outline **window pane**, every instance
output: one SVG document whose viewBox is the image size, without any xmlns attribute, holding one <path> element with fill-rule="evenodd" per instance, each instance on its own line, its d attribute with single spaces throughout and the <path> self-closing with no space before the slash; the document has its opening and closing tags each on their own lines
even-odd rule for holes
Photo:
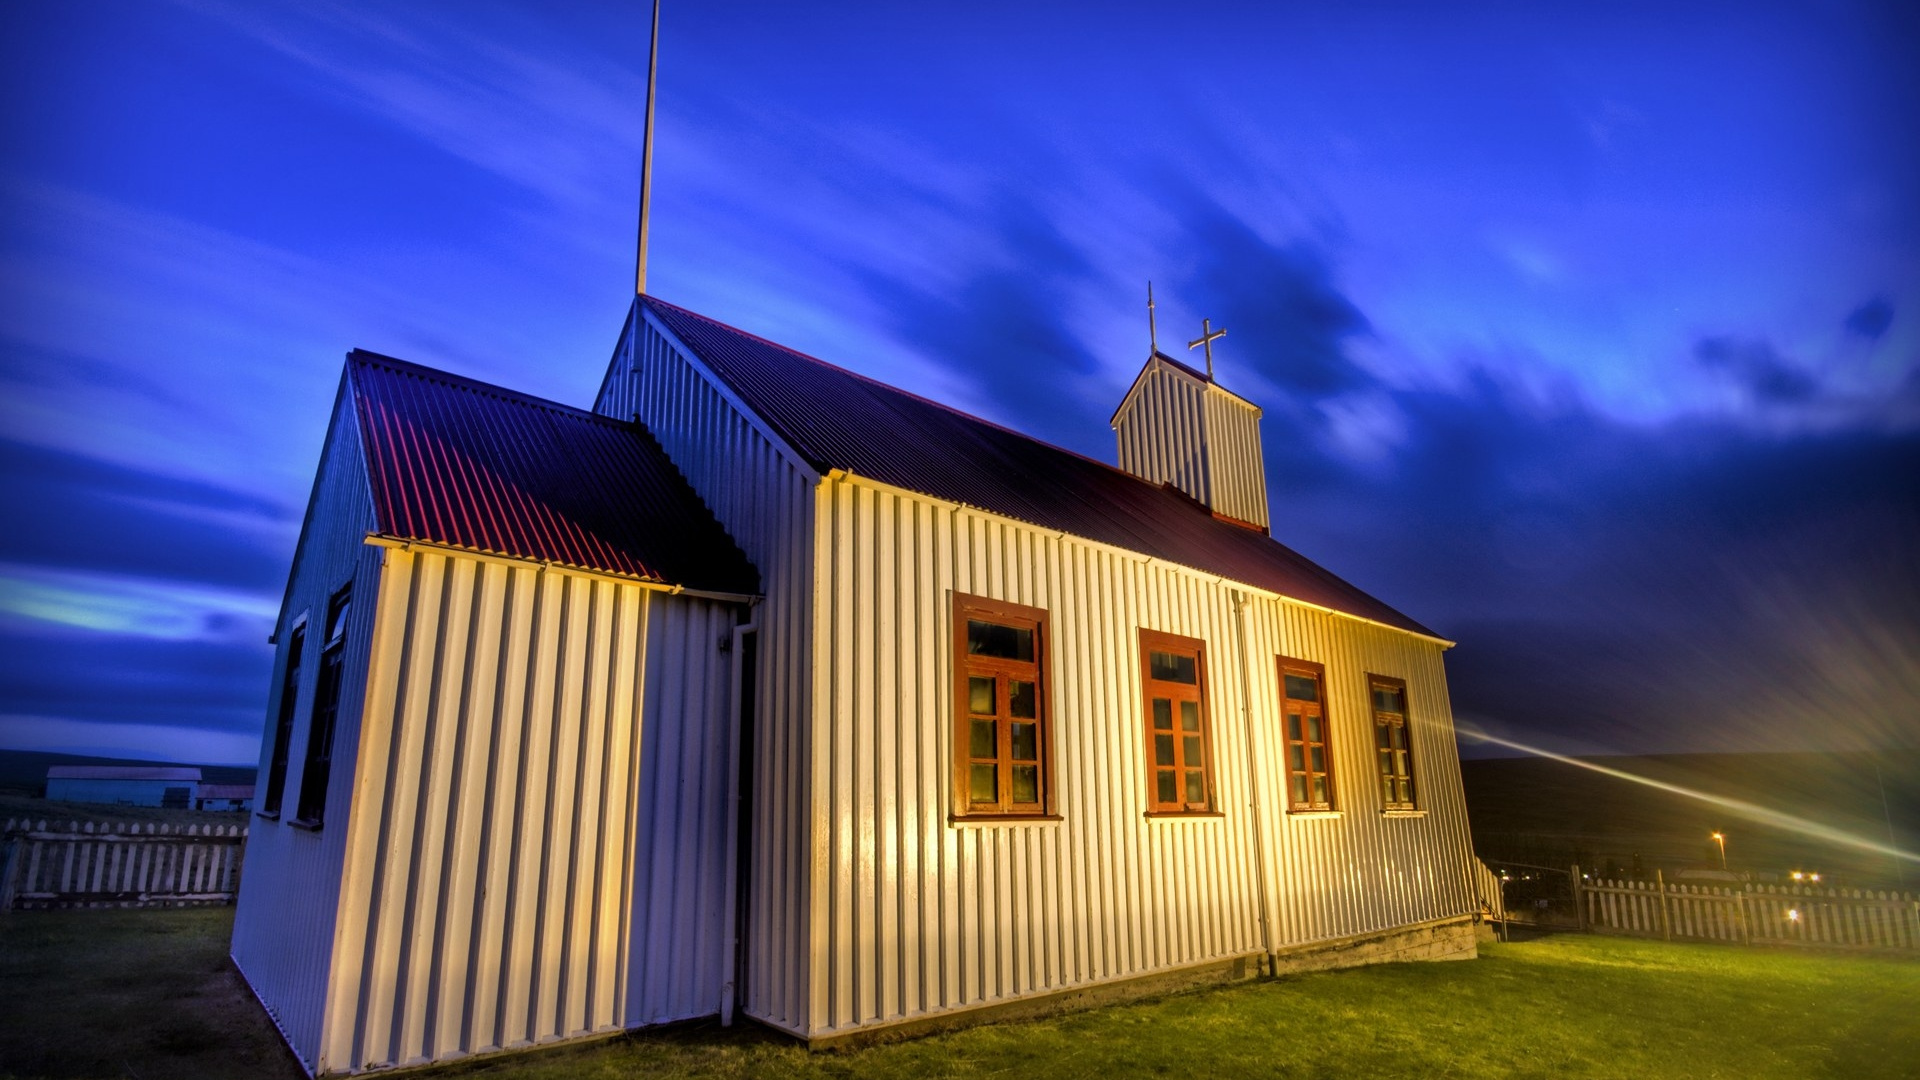
<svg viewBox="0 0 1920 1080">
<path fill-rule="evenodd" d="M 1320 716 L 1308 716 L 1307 721 L 1307 739 L 1317 743 L 1324 742 L 1322 735 L 1322 724 Z"/>
<path fill-rule="evenodd" d="M 1149 651 L 1149 674 L 1151 679 L 1155 680 L 1197 685 L 1197 666 L 1195 656 L 1156 651 Z"/>
<path fill-rule="evenodd" d="M 1287 737 L 1292 740 L 1298 740 L 1302 737 L 1301 716 L 1297 713 L 1290 713 L 1287 718 Z"/>
<path fill-rule="evenodd" d="M 1310 754 L 1313 772 L 1322 773 L 1326 771 L 1324 747 L 1316 745 L 1311 748 Z"/>
<path fill-rule="evenodd" d="M 995 698 L 995 680 L 990 677 L 969 676 L 969 709 L 973 714 L 992 715 L 996 713 Z"/>
<path fill-rule="evenodd" d="M 1156 698 L 1152 700 L 1153 725 L 1156 729 L 1167 730 L 1172 730 L 1172 705 L 1170 699 Z"/>
<path fill-rule="evenodd" d="M 1032 629 L 1012 627 L 976 620 L 968 620 L 968 654 L 1030 662 L 1034 660 L 1033 635 Z"/>
<path fill-rule="evenodd" d="M 1186 802 L 1190 804 L 1203 804 L 1205 800 L 1204 778 L 1202 773 L 1198 771 L 1189 771 L 1186 775 Z"/>
<path fill-rule="evenodd" d="M 1396 803 L 1393 779 L 1389 776 L 1382 776 L 1383 790 L 1383 798 L 1386 803 L 1390 805 Z"/>
<path fill-rule="evenodd" d="M 1035 683 L 1028 681 L 1016 681 L 1010 681 L 1008 700 L 1009 715 L 1018 718 L 1036 718 Z"/>
<path fill-rule="evenodd" d="M 1038 770 L 1036 765 L 1016 765 L 1012 769 L 1013 802 L 1018 803 L 1039 803 L 1038 786 Z"/>
<path fill-rule="evenodd" d="M 1174 736 L 1168 734 L 1159 734 L 1154 736 L 1155 750 L 1155 765 L 1170 766 L 1175 764 Z"/>
<path fill-rule="evenodd" d="M 1181 701 L 1180 708 L 1183 731 L 1196 732 L 1200 730 L 1198 702 L 1186 701 Z"/>
<path fill-rule="evenodd" d="M 1185 736 L 1183 740 L 1184 764 L 1189 767 L 1199 767 L 1203 762 L 1201 739 L 1197 736 Z"/>
<path fill-rule="evenodd" d="M 1164 804 L 1173 804 L 1179 802 L 1178 780 L 1175 770 L 1160 770 L 1157 775 L 1157 802 Z"/>
<path fill-rule="evenodd" d="M 1404 725 L 1395 724 L 1389 726 L 1389 745 L 1397 749 L 1404 749 L 1406 745 Z"/>
<path fill-rule="evenodd" d="M 351 590 L 343 589 L 330 600 L 326 642 L 331 643 L 338 640 L 343 635 L 351 604 Z"/>
<path fill-rule="evenodd" d="M 1391 743 L 1390 729 L 1392 725 L 1384 724 L 1376 724 L 1376 745 L 1384 751 Z"/>
<path fill-rule="evenodd" d="M 1302 803 L 1307 801 L 1307 779 L 1303 774 L 1294 773 L 1291 779 L 1292 800 L 1296 803 Z"/>
<path fill-rule="evenodd" d="M 970 725 L 970 757 L 994 759 L 997 755 L 995 724 L 992 720 L 971 720 Z"/>
<path fill-rule="evenodd" d="M 1038 760 L 1037 747 L 1037 725 L 1032 723 L 1022 723 L 1016 722 L 1011 724 L 1011 758 L 1017 761 L 1034 761 Z"/>
<path fill-rule="evenodd" d="M 1373 691 L 1374 706 L 1376 710 L 1395 713 L 1404 713 L 1404 694 L 1401 689 L 1381 686 L 1374 686 Z"/>
<path fill-rule="evenodd" d="M 1297 771 L 1304 771 L 1305 767 L 1304 746 L 1296 743 L 1289 746 L 1290 765 L 1291 769 Z"/>
<path fill-rule="evenodd" d="M 1312 702 L 1319 701 L 1317 680 L 1310 676 L 1287 674 L 1285 678 L 1285 693 L 1288 698 Z"/>
<path fill-rule="evenodd" d="M 1313 802 L 1323 805 L 1329 802 L 1327 779 L 1324 775 L 1315 775 L 1313 779 Z"/>
<path fill-rule="evenodd" d="M 992 804 L 999 802 L 997 786 L 997 766 L 976 764 L 970 767 L 970 797 L 972 802 Z"/>
</svg>

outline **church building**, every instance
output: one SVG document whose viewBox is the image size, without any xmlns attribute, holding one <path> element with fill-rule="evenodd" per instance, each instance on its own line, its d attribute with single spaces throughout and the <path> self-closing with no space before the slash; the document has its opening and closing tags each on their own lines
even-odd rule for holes
<svg viewBox="0 0 1920 1080">
<path fill-rule="evenodd" d="M 363 351 L 349 354 L 280 619 L 258 808 L 234 930 L 233 958 L 305 1067 L 317 1076 L 433 1062 L 700 1017 L 747 1017 L 816 1045 L 1087 1003 L 1194 982 L 1373 960 L 1472 957 L 1479 900 L 1441 654 L 1451 643 L 1272 539 L 1255 406 L 1182 361 L 1153 351 L 1113 417 L 1122 469 L 1093 461 L 642 294 L 634 303 L 591 412 Z"/>
</svg>

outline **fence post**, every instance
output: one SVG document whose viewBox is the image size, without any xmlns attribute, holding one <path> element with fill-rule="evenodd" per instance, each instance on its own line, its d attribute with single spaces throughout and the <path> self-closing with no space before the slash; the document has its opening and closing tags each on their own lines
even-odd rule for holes
<svg viewBox="0 0 1920 1080">
<path fill-rule="evenodd" d="M 1749 897 L 1750 883 L 1743 883 L 1741 888 L 1735 894 L 1736 902 L 1735 913 L 1738 936 L 1743 944 L 1751 944 L 1752 939 L 1749 906 Z"/>
<path fill-rule="evenodd" d="M 1581 871 L 1577 863 L 1571 866 L 1571 886 L 1576 918 L 1576 928 L 1581 931 L 1585 931 L 1589 928 L 1583 893 Z"/>
<path fill-rule="evenodd" d="M 1660 927 L 1665 941 L 1671 941 L 1672 937 L 1666 889 L 1662 870 L 1656 868 L 1656 879 L 1660 916 Z"/>
<path fill-rule="evenodd" d="M 0 915 L 11 911 L 16 890 L 15 881 L 20 839 L 13 834 L 11 827 L 13 823 L 8 821 L 9 828 L 3 844 L 0 844 Z"/>
</svg>

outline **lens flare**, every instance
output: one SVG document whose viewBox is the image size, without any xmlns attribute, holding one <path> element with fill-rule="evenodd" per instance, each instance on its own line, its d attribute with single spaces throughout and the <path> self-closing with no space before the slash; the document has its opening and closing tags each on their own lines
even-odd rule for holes
<svg viewBox="0 0 1920 1080">
<path fill-rule="evenodd" d="M 1718 795 L 1655 779 L 1495 736 L 1467 722 L 1456 721 L 1456 729 L 1462 737 L 1508 748 L 1707 803 L 1751 821 L 1835 844 L 1875 853 L 1911 863 L 1920 863 L 1920 854 L 1868 839 L 1846 831 L 1740 800 Z"/>
</svg>

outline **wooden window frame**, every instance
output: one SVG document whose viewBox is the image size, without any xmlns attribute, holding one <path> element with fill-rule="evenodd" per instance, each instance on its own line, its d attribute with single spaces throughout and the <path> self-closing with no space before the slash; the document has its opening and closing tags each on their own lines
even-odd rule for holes
<svg viewBox="0 0 1920 1080">
<path fill-rule="evenodd" d="M 1280 702 L 1280 716 L 1285 788 L 1289 813 L 1322 813 L 1337 812 L 1339 808 L 1331 734 L 1331 718 L 1324 664 L 1282 656 L 1277 658 Z M 1287 695 L 1286 677 L 1290 675 L 1311 677 L 1317 685 L 1318 701 L 1311 703 L 1299 702 Z M 1321 738 L 1317 744 L 1307 737 L 1305 714 L 1309 705 L 1320 721 Z M 1326 800 L 1316 802 L 1312 797 L 1314 776 L 1324 776 Z M 1296 775 L 1304 776 L 1307 797 L 1304 801 L 1294 798 L 1293 780 Z M 1297 704 L 1302 710 L 1301 738 L 1293 737 L 1292 710 Z M 1312 769 L 1312 749 L 1316 744 L 1321 748 L 1324 770 Z M 1295 768 L 1293 750 L 1296 743 L 1301 747 L 1301 768 Z"/>
<path fill-rule="evenodd" d="M 1367 702 L 1374 732 L 1375 772 L 1382 784 L 1381 791 L 1384 812 L 1418 811 L 1419 787 L 1417 781 L 1410 699 L 1405 680 L 1395 677 L 1367 673 Z M 1378 708 L 1374 699 L 1376 689 L 1396 690 L 1400 695 L 1404 711 L 1396 713 Z M 1392 770 L 1383 759 L 1383 753 L 1391 753 L 1396 749 L 1404 755 L 1404 772 Z M 1401 728 L 1404 747 L 1395 748 L 1382 739 L 1383 732 L 1390 733 L 1393 726 Z M 1389 785 L 1402 780 L 1405 786 L 1405 800 L 1394 799 L 1388 789 Z"/>
<path fill-rule="evenodd" d="M 1057 820 L 1056 809 L 1054 735 L 1050 669 L 1051 625 L 1047 610 L 954 591 L 952 603 L 952 732 L 951 817 L 956 821 Z M 1039 800 L 1030 804 L 1013 802 L 1012 718 L 1003 687 L 1010 676 L 1030 676 L 1035 685 Z M 974 763 L 970 741 L 972 719 L 969 679 L 976 676 L 995 678 L 996 771 L 999 800 L 996 804 L 974 803 L 970 797 L 970 770 Z M 1034 635 L 1034 661 L 1030 662 L 968 654 L 968 621 L 977 620 L 1031 630 Z"/>
<path fill-rule="evenodd" d="M 269 820 L 279 820 L 284 800 L 287 771 L 290 765 L 290 747 L 297 711 L 301 678 L 303 674 L 309 613 L 304 611 L 291 625 L 288 634 L 288 646 L 281 676 L 280 694 L 276 702 L 275 718 L 267 772 L 258 815 Z"/>
<path fill-rule="evenodd" d="M 1156 816 L 1217 816 L 1217 792 L 1214 776 L 1206 644 L 1203 640 L 1143 628 L 1139 629 L 1139 657 L 1141 684 L 1141 729 L 1148 815 Z M 1154 687 L 1163 687 L 1175 702 L 1191 694 L 1197 704 L 1202 761 L 1198 769 L 1202 777 L 1205 799 L 1197 804 L 1183 798 L 1167 803 L 1158 798 L 1158 774 L 1164 767 L 1157 763 L 1153 707 Z M 1194 656 L 1196 664 L 1196 682 L 1189 691 L 1188 684 L 1158 681 L 1151 677 L 1150 653 L 1157 651 Z M 1171 733 L 1174 737 L 1174 768 L 1180 793 L 1184 792 L 1185 775 L 1194 768 L 1187 762 L 1180 724 L 1176 719 Z"/>
</svg>

